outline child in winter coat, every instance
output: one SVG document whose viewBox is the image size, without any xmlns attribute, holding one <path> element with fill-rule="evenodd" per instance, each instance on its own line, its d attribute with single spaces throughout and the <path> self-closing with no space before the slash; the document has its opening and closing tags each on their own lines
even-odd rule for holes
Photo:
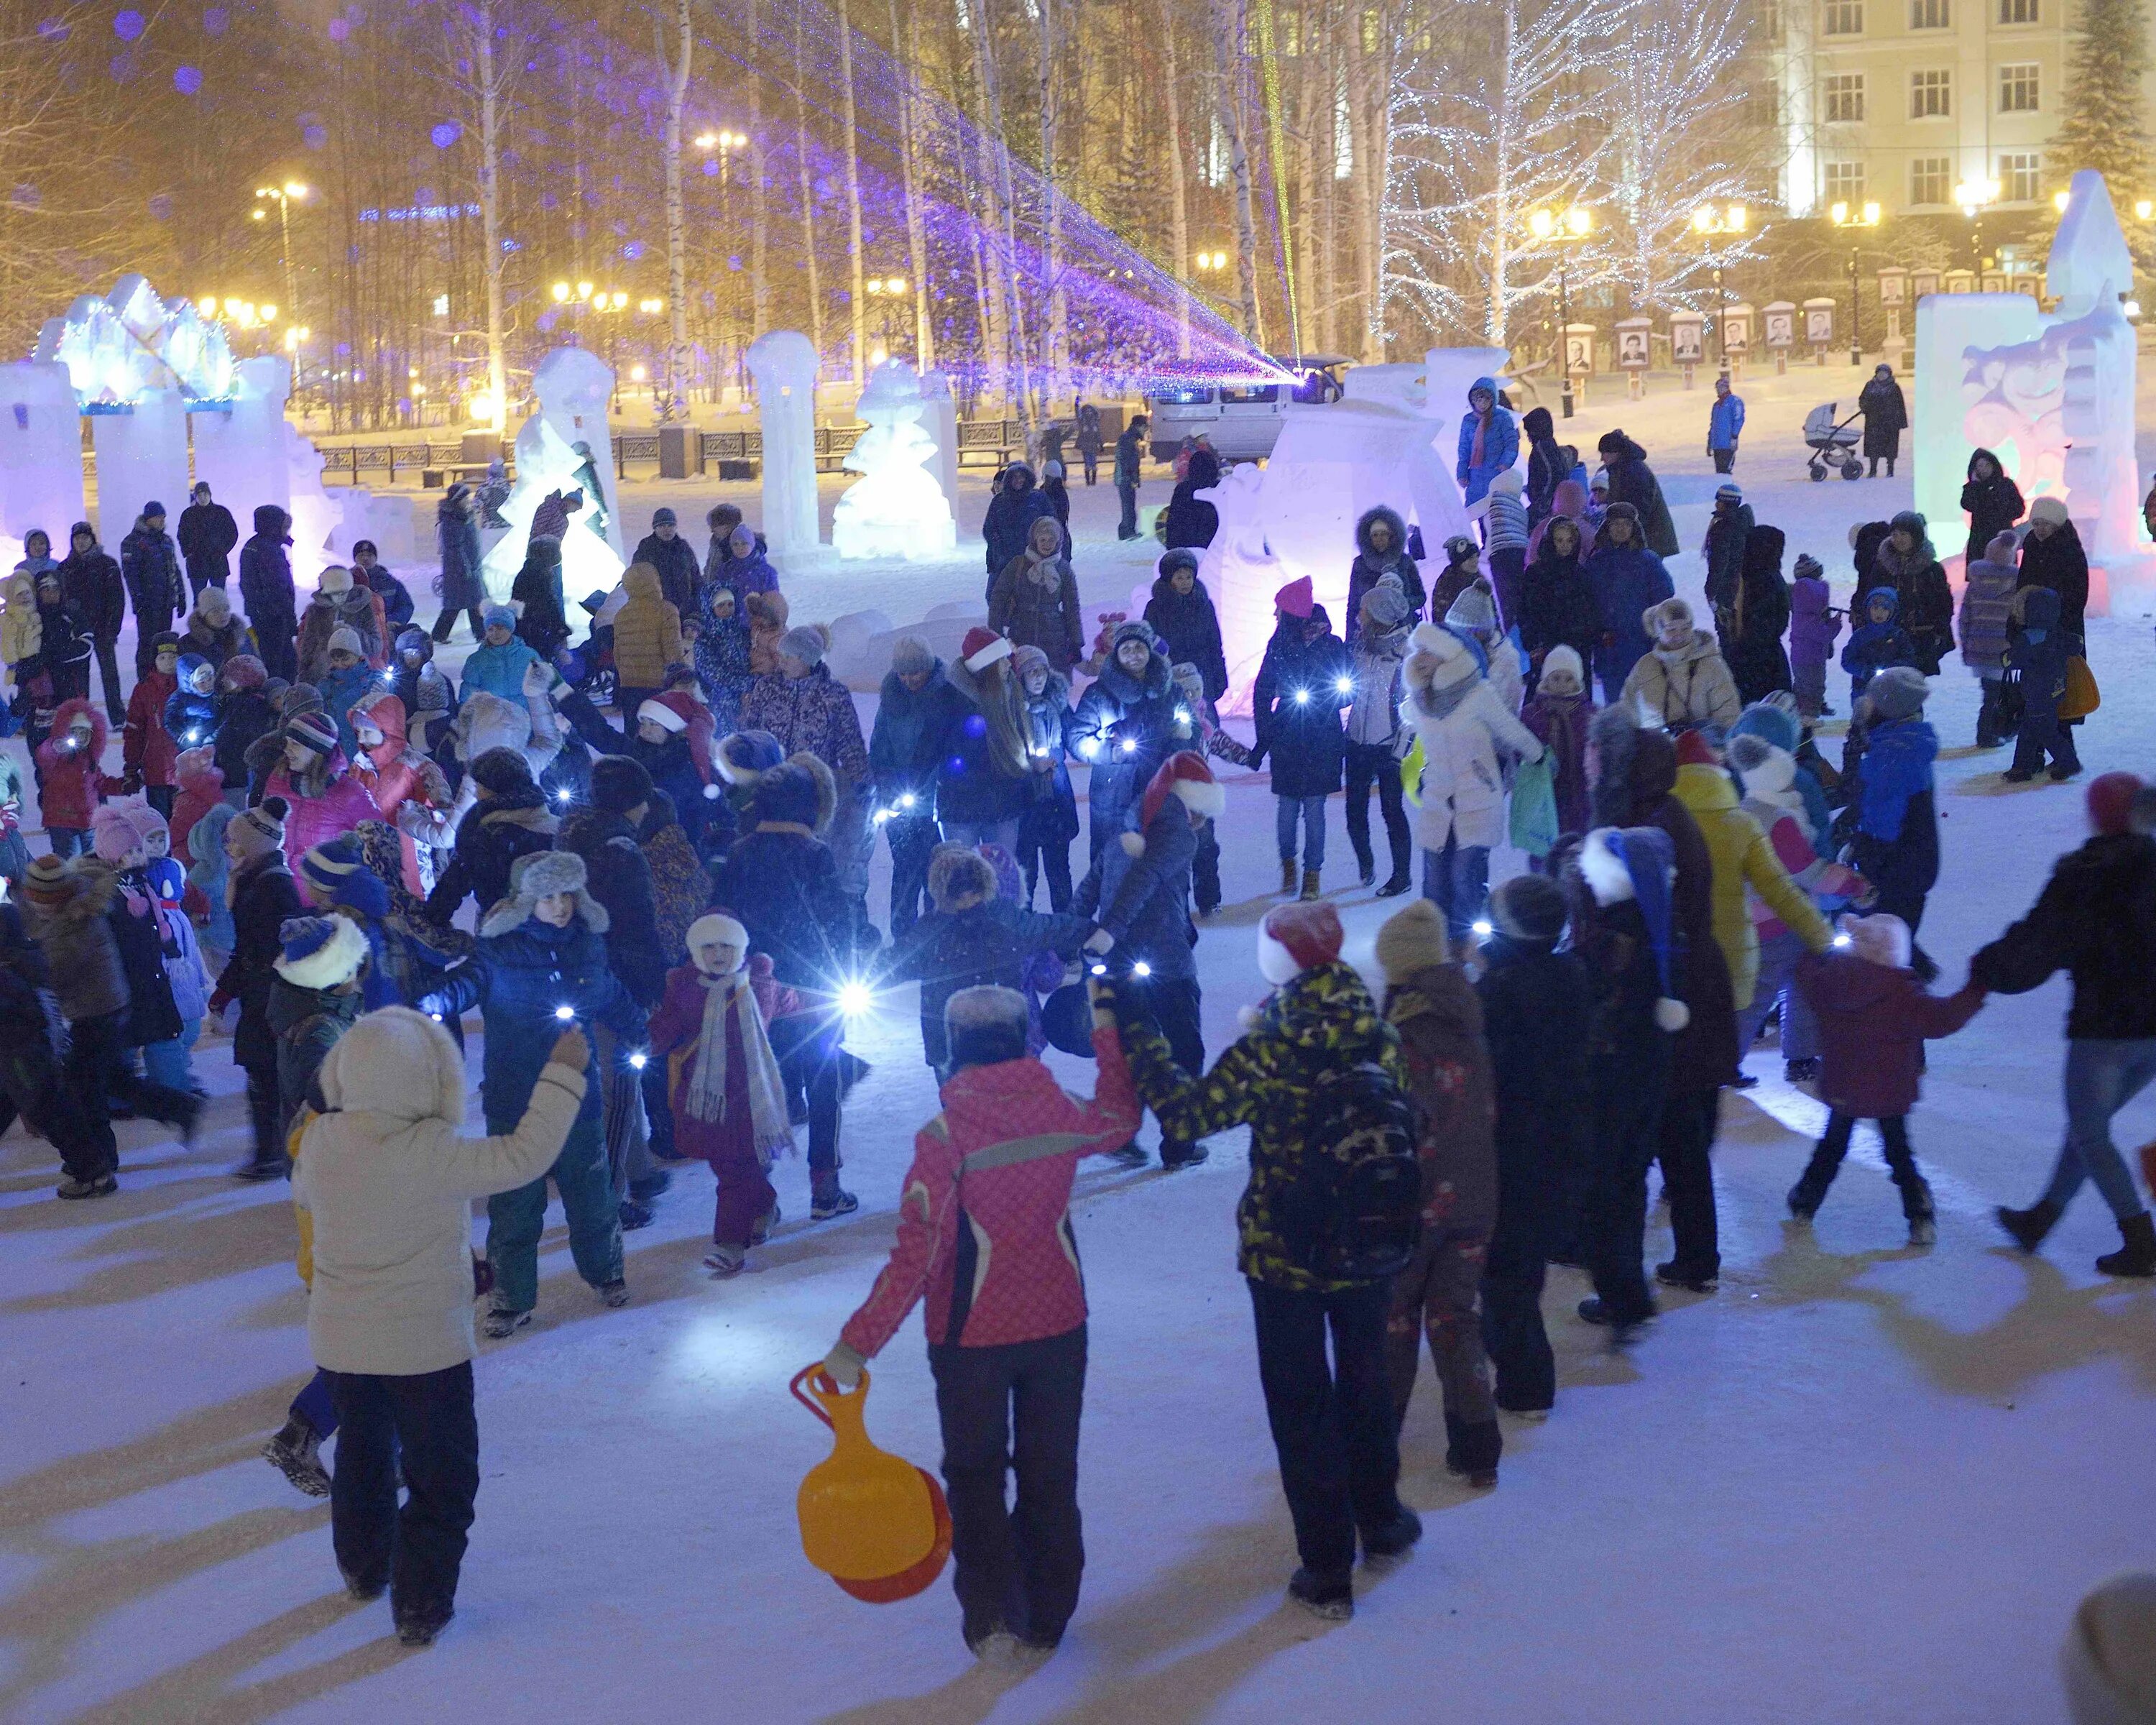
<svg viewBox="0 0 2156 1725">
<path fill-rule="evenodd" d="M 1029 798 L 1019 820 L 1016 858 L 1024 875 L 1024 905 L 1030 908 L 1038 880 L 1045 875 L 1050 909 L 1060 913 L 1068 910 L 1073 891 L 1069 849 L 1081 830 L 1068 765 L 1067 729 L 1071 718 L 1068 679 L 1053 668 L 1045 650 L 1023 646 L 1014 654 L 1014 665 L 1026 703 L 1034 773 Z"/>
<path fill-rule="evenodd" d="M 21 772 L 12 756 L 0 757 L 0 879 L 12 887 L 19 885 L 29 865 L 30 859 L 22 826 L 23 790 Z"/>
<path fill-rule="evenodd" d="M 1861 605 L 1866 621 L 1854 629 L 1840 659 L 1843 669 L 1851 674 L 1852 702 L 1861 697 L 1876 673 L 1890 665 L 1915 665 L 1917 651 L 1908 634 L 1895 621 L 1900 602 L 1898 593 L 1891 588 L 1874 588 L 1865 593 Z"/>
<path fill-rule="evenodd" d="M 1415 623 L 1413 601 L 1390 572 L 1368 587 L 1361 600 L 1359 623 L 1349 648 L 1353 689 L 1348 717 L 1346 749 L 1347 826 L 1363 887 L 1376 882 L 1376 866 L 1369 829 L 1368 798 L 1375 788 L 1390 850 L 1390 871 L 1377 897 L 1393 897 L 1411 887 L 1412 841 L 1403 801 L 1399 762 L 1401 673 Z"/>
<path fill-rule="evenodd" d="M 1826 1129 L 1787 1200 L 1791 1215 L 1804 1224 L 1811 1221 L 1837 1173 L 1859 1118 L 1876 1121 L 1891 1176 L 1900 1192 L 1911 1245 L 1929 1245 L 1937 1240 L 1933 1195 L 1910 1150 L 1907 1118 L 1919 1097 L 1923 1041 L 1958 1031 L 1983 1005 L 1985 992 L 1973 979 L 1952 997 L 1930 995 L 1911 968 L 1912 933 L 1898 916 L 1882 915 L 1842 919 L 1843 941 L 1825 953 L 1806 956 L 1799 968 L 1799 983 L 1820 1019 L 1822 1040 L 1821 1096 L 1831 1109 Z"/>
<path fill-rule="evenodd" d="M 230 956 L 235 941 L 233 914 L 226 891 L 230 865 L 224 843 L 227 828 L 239 812 L 221 800 L 208 808 L 187 829 L 185 852 L 192 860 L 187 875 L 188 888 L 186 901 L 198 928 L 201 947 L 208 968 L 221 974 Z"/>
<path fill-rule="evenodd" d="M 1517 470 L 1509 469 L 1493 476 L 1483 501 L 1483 530 L 1490 575 L 1504 629 L 1519 627 L 1522 615 L 1522 587 L 1529 528 L 1527 510 L 1522 501 L 1522 479 Z"/>
<path fill-rule="evenodd" d="M 130 791 L 144 790 L 160 813 L 169 813 L 174 796 L 174 762 L 181 744 L 167 727 L 167 706 L 178 687 L 179 646 L 177 635 L 168 630 L 154 637 L 151 667 L 138 680 L 130 697 L 123 733 L 123 764 Z"/>
<path fill-rule="evenodd" d="M 125 781 L 103 773 L 100 763 L 106 740 L 105 720 L 85 697 L 65 701 L 54 714 L 52 734 L 36 748 L 36 759 L 41 775 L 39 798 L 42 820 L 54 855 L 64 859 L 85 850 L 94 816 L 105 795 L 125 791 Z"/>
<path fill-rule="evenodd" d="M 1428 614 L 1432 619 L 1441 620 L 1463 591 L 1484 578 L 1481 562 L 1481 549 L 1474 538 L 1457 535 L 1444 542 L 1445 566 L 1439 573 L 1430 592 Z"/>
<path fill-rule="evenodd" d="M 412 747 L 430 757 L 437 756 L 458 706 L 455 692 L 448 678 L 433 663 L 434 644 L 427 631 L 408 627 L 397 636 L 393 686 L 406 712 L 407 737 Z"/>
<path fill-rule="evenodd" d="M 706 693 L 720 735 L 730 733 L 737 726 L 741 702 L 752 678 L 751 626 L 733 588 L 716 582 L 706 588 L 693 653 L 701 682 Z"/>
<path fill-rule="evenodd" d="M 454 844 L 456 800 L 440 768 L 409 742 L 404 704 L 391 689 L 382 688 L 352 707 L 349 716 L 360 750 L 353 773 L 372 794 L 382 819 L 393 824 L 402 838 L 406 857 L 402 879 L 408 891 L 422 896 L 431 890 Z"/>
<path fill-rule="evenodd" d="M 1462 592 L 1440 620 L 1445 627 L 1471 639 L 1480 650 L 1490 688 L 1507 712 L 1517 713 L 1525 695 L 1525 680 L 1519 654 L 1501 629 L 1496 600 L 1490 582 L 1480 578 Z"/>
<path fill-rule="evenodd" d="M 1130 1077 L 1112 1017 L 1096 1008 L 1093 1045 L 1100 1070 L 1095 1101 L 1083 1103 L 1065 1092 L 1045 1065 L 1025 1054 L 1025 1002 L 1004 988 L 974 988 L 952 996 L 946 1017 L 953 1067 L 937 1119 L 917 1134 L 896 1245 L 869 1297 L 845 1325 L 824 1368 L 839 1389 L 850 1389 L 921 1298 L 948 1468 L 956 1582 L 968 1645 L 984 1658 L 1055 1647 L 1077 1603 L 1084 1558 L 1075 1488 L 1088 1310 L 1068 1211 L 1078 1161 L 1123 1143 L 1138 1120 Z M 1007 1408 L 1013 1394 L 1034 1413 L 1014 1453 Z M 1005 1473 L 1016 1466 L 1019 1521 L 1005 1502 Z"/>
<path fill-rule="evenodd" d="M 1990 538 L 1984 555 L 1967 562 L 1958 621 L 1958 646 L 1964 666 L 1981 681 L 1981 700 L 1977 724 L 1977 746 L 1981 748 L 1998 747 L 2015 727 L 2008 722 L 2009 685 L 2006 665 L 2010 603 L 2020 584 L 2017 536 L 2004 530 Z"/>
<path fill-rule="evenodd" d="M 1277 624 L 1253 686 L 1254 757 L 1270 759 L 1283 895 L 1297 891 L 1296 847 L 1298 827 L 1303 841 L 1300 896 L 1307 901 L 1319 897 L 1325 851 L 1327 800 L 1342 787 L 1345 745 L 1341 715 L 1355 688 L 1346 646 L 1332 634 L 1325 609 L 1312 600 L 1312 583 L 1306 576 L 1281 588 L 1275 598 Z"/>
<path fill-rule="evenodd" d="M 1194 732 L 1191 740 L 1199 753 L 1246 767 L 1250 764 L 1252 753 L 1219 726 L 1217 711 L 1204 693 L 1202 672 L 1197 665 L 1186 663 L 1173 666 L 1173 681 L 1183 703 L 1178 715 L 1188 711 Z M 1209 817 L 1198 829 L 1198 847 L 1192 861 L 1192 903 L 1201 921 L 1218 909 L 1223 897 L 1219 875 L 1220 848 L 1215 821 Z"/>
<path fill-rule="evenodd" d="M 1553 647 L 1545 657 L 1535 694 L 1521 710 L 1521 723 L 1548 750 L 1559 833 L 1583 834 L 1590 824 L 1587 760 L 1588 726 L 1596 710 L 1586 692 L 1584 666 L 1579 654 L 1568 645 Z M 1548 859 L 1532 860 L 1537 873 L 1548 870 Z"/>
<path fill-rule="evenodd" d="M 2051 757 L 2047 776 L 2055 783 L 2065 782 L 2082 771 L 2071 727 L 2060 721 L 2059 706 L 2065 692 L 2066 661 L 2076 643 L 2059 629 L 2061 604 L 2058 594 L 2048 588 L 2033 586 L 2022 588 L 2013 598 L 2020 627 L 2005 655 L 2005 670 L 2020 699 L 2020 711 L 2013 763 L 2003 776 L 2009 783 L 2028 783 L 2045 765 L 2046 753 Z"/>
<path fill-rule="evenodd" d="M 350 772 L 335 728 L 326 714 L 310 711 L 288 721 L 283 730 L 283 757 L 266 778 L 265 793 L 284 798 L 290 811 L 284 824 L 286 858 L 295 861 L 307 850 L 354 829 L 363 820 L 378 818 L 380 810 L 365 785 Z"/>
<path fill-rule="evenodd" d="M 1388 1370 L 1398 1425 L 1404 1423 L 1413 1391 L 1424 1335 L 1443 1395 L 1448 1469 L 1479 1487 L 1494 1486 L 1502 1446 L 1477 1308 L 1490 1235 L 1496 1221 L 1496 1104 L 1481 1001 L 1462 968 L 1451 957 L 1441 916 L 1427 901 L 1418 901 L 1381 925 L 1374 955 L 1388 983 L 1382 1010 L 1399 1039 L 1416 1118 L 1416 1149 L 1422 1168 L 1422 1235 L 1413 1262 L 1394 1280 L 1388 1325 Z"/>
<path fill-rule="evenodd" d="M 335 726 L 338 746 L 348 762 L 357 762 L 360 749 L 351 718 L 353 706 L 382 689 L 378 674 L 367 664 L 357 632 L 341 627 L 331 635 L 328 655 L 328 672 L 317 682 L 325 714 Z"/>
<path fill-rule="evenodd" d="M 369 969 L 370 947 L 366 932 L 356 920 L 340 915 L 310 915 L 289 919 L 281 930 L 282 952 L 275 963 L 268 1007 L 269 1021 L 278 1039 L 279 1090 L 285 1127 L 288 1133 L 305 1107 L 316 1105 L 311 1095 L 324 1059 L 366 1009 L 362 973 Z"/>
<path fill-rule="evenodd" d="M 762 1242 L 778 1219 L 778 1201 L 767 1174 L 775 1158 L 794 1152 L 784 1086 L 765 1027 L 780 1006 L 767 957 L 749 957 L 747 932 L 737 920 L 721 912 L 701 916 L 688 931 L 691 963 L 669 972 L 664 999 L 650 1022 L 650 1055 L 666 1060 L 677 1153 L 709 1163 L 717 1186 L 712 1249 L 703 1261 L 719 1278 L 732 1276 L 744 1268 L 747 1250 Z"/>
<path fill-rule="evenodd" d="M 1678 733 L 1712 725 L 1727 729 L 1743 710 L 1737 685 L 1712 633 L 1694 627 L 1692 612 L 1686 601 L 1672 596 L 1650 608 L 1642 615 L 1642 626 L 1654 641 L 1653 649 L 1636 661 L 1623 685 L 1620 703 L 1645 721 Z"/>
<path fill-rule="evenodd" d="M 1808 553 L 1797 557 L 1791 584 L 1789 651 L 1794 689 L 1801 716 L 1811 721 L 1832 712 L 1825 705 L 1825 676 L 1828 662 L 1841 626 L 1841 614 L 1833 608 L 1822 565 Z"/>
<path fill-rule="evenodd" d="M 215 758 L 228 796 L 236 801 L 244 798 L 250 779 L 247 752 L 275 729 L 278 722 L 262 660 L 252 655 L 241 653 L 228 660 L 218 675 Z"/>
<path fill-rule="evenodd" d="M 1921 927 L 1928 896 L 1939 873 L 1940 853 L 1933 769 L 1938 746 L 1935 730 L 1922 716 L 1928 689 L 1922 674 L 1911 665 L 1892 666 L 1875 678 L 1859 713 L 1863 747 L 1849 794 L 1857 818 L 1847 860 L 1877 890 L 1876 911 L 1900 917 L 1913 940 Z M 1938 973 L 1919 945 L 1913 961 L 1925 980 Z"/>
<path fill-rule="evenodd" d="M 1424 895 L 1445 911 L 1450 937 L 1460 943 L 1481 912 L 1487 890 L 1489 852 L 1503 835 L 1505 793 L 1499 767 L 1499 753 L 1528 761 L 1540 759 L 1544 746 L 1495 697 L 1474 649 L 1462 637 L 1437 625 L 1425 624 L 1415 629 L 1402 675 L 1408 691 L 1403 715 L 1416 732 L 1423 752 L 1419 838 L 1424 861 Z"/>
<path fill-rule="evenodd" d="M 516 613 L 511 605 L 497 603 L 488 606 L 483 614 L 483 643 L 469 655 L 464 664 L 459 701 L 468 701 L 475 692 L 485 691 L 516 704 L 523 701 L 526 668 L 541 662 L 538 655 L 516 635 Z"/>
<path fill-rule="evenodd" d="M 332 635 L 338 628 L 351 628 L 358 639 L 357 656 L 378 666 L 383 657 L 385 634 L 381 601 L 369 588 L 355 585 L 349 569 L 331 566 L 321 572 L 316 591 L 300 619 L 296 642 L 300 680 L 321 687 L 329 671 Z"/>
<path fill-rule="evenodd" d="M 177 665 L 176 685 L 165 700 L 162 716 L 162 730 L 175 751 L 215 747 L 218 737 L 218 712 L 216 697 L 217 669 L 208 659 L 192 653 L 181 655 Z"/>
</svg>

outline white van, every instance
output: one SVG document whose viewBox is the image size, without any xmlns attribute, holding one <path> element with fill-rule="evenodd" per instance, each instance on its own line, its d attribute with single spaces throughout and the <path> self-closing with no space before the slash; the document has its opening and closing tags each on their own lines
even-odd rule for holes
<svg viewBox="0 0 2156 1725">
<path fill-rule="evenodd" d="M 1342 372 L 1351 362 L 1338 356 L 1308 356 L 1279 360 L 1281 368 L 1302 374 L 1300 384 L 1196 382 L 1165 388 L 1145 397 L 1145 408 L 1150 418 L 1150 449 L 1155 461 L 1172 461 L 1186 437 L 1205 434 L 1215 451 L 1226 461 L 1260 459 L 1270 454 L 1289 403 L 1322 404 L 1340 398 Z"/>
</svg>

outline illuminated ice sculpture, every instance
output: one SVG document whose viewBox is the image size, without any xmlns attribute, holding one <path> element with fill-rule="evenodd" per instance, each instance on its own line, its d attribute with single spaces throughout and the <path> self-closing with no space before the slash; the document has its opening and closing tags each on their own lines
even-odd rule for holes
<svg viewBox="0 0 2156 1725">
<path fill-rule="evenodd" d="M 930 465 L 937 454 L 937 443 L 921 423 L 927 408 L 920 378 L 907 362 L 892 358 L 875 368 L 860 398 L 857 412 L 867 427 L 842 465 L 861 477 L 837 501 L 833 526 L 833 545 L 842 558 L 901 557 L 913 562 L 933 560 L 955 552 L 957 535 L 950 502 Z"/>
<path fill-rule="evenodd" d="M 74 522 L 86 518 L 78 400 L 66 367 L 57 362 L 21 361 L 0 366 L 0 533 L 19 542 L 32 527 L 43 528 L 51 536 L 56 557 L 66 555 L 65 536 Z"/>
<path fill-rule="evenodd" d="M 344 533 L 362 495 L 347 490 L 332 500 L 320 481 L 324 458 L 286 417 L 285 406 L 292 385 L 292 366 L 282 357 L 264 356 L 239 362 L 230 401 L 196 408 L 192 418 L 195 475 L 244 521 L 256 504 L 275 504 L 292 517 L 290 560 L 298 578 L 310 581 L 332 560 L 331 548 L 334 542 L 339 555 L 348 552 L 350 541 L 366 533 Z"/>
<path fill-rule="evenodd" d="M 533 374 L 533 392 L 539 408 L 520 430 L 515 445 L 517 479 L 500 513 L 510 528 L 488 552 L 481 565 L 490 597 L 505 600 L 526 557 L 531 521 L 540 503 L 552 492 L 582 489 L 584 506 L 572 516 L 562 543 L 563 595 L 573 620 L 578 600 L 593 593 L 610 592 L 619 585 L 626 563 L 618 501 L 608 486 L 613 434 L 606 413 L 614 385 L 614 372 L 588 349 L 558 347 L 545 356 Z"/>
<path fill-rule="evenodd" d="M 2046 316 L 2031 296 L 2013 294 L 1928 295 L 1917 305 L 1915 501 L 1944 543 L 1941 524 L 1963 522 L 1958 497 L 1974 449 L 1992 449 L 2028 500 L 2048 495 L 2064 499 L 2092 562 L 2088 613 L 2107 615 L 2111 588 L 2123 584 L 2156 592 L 2156 564 L 2141 525 L 2134 449 L 2135 332 L 2121 304 L 2132 285 L 2133 263 L 2102 176 L 2087 169 L 2075 173 L 2047 262 L 2046 290 L 2058 304 Z"/>
<path fill-rule="evenodd" d="M 750 347 L 746 359 L 757 385 L 762 448 L 762 526 L 768 551 L 778 558 L 815 552 L 820 542 L 814 442 L 815 391 L 819 361 L 810 338 L 797 331 L 773 331 L 759 336 Z"/>
</svg>

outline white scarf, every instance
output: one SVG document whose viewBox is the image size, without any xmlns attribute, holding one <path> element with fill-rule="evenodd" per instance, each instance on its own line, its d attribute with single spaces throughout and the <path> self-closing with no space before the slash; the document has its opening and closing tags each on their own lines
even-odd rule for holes
<svg viewBox="0 0 2156 1725">
<path fill-rule="evenodd" d="M 720 978 L 699 974 L 706 999 L 694 1062 L 687 1080 L 686 1104 L 692 1118 L 716 1123 L 725 1120 L 727 1081 L 727 1021 L 730 1012 L 737 1013 L 747 1065 L 747 1084 L 755 1149 L 767 1166 L 778 1154 L 791 1154 L 795 1147 L 778 1070 L 746 968 Z"/>
</svg>

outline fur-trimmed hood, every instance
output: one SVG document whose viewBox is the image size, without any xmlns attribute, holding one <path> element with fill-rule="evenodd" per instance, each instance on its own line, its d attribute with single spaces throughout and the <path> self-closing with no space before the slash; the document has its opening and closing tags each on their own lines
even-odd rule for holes
<svg viewBox="0 0 2156 1725">
<path fill-rule="evenodd" d="M 611 926 L 608 913 L 587 891 L 588 874 L 583 859 L 572 850 L 536 851 L 516 859 L 511 867 L 511 895 L 490 909 L 479 927 L 480 936 L 491 937 L 507 934 L 528 921 L 539 899 L 565 891 L 574 895 L 578 916 L 592 933 L 604 934 Z"/>
<path fill-rule="evenodd" d="M 752 793 L 752 811 L 759 826 L 798 826 L 820 839 L 829 832 L 837 808 L 838 795 L 835 778 L 828 765 L 814 754 L 805 752 L 793 755 L 761 776 Z"/>
<path fill-rule="evenodd" d="M 426 1014 L 403 1006 L 389 1006 L 362 1016 L 337 1042 L 320 1069 L 320 1086 L 331 1109 L 342 1112 L 375 1114 L 405 1121 L 440 1119 L 454 1128 L 463 1126 L 467 1105 L 464 1059 L 446 1029 Z"/>
<path fill-rule="evenodd" d="M 928 890 L 937 912 L 951 915 L 998 896 L 998 886 L 994 868 L 978 851 L 954 845 L 939 845 L 931 860 L 927 879 Z"/>
<path fill-rule="evenodd" d="M 1404 521 L 1395 509 L 1381 504 L 1364 512 L 1356 524 L 1354 536 L 1359 556 L 1374 568 L 1384 567 L 1387 562 L 1407 559 L 1408 533 Z M 1373 550 L 1369 539 L 1372 527 L 1381 521 L 1389 526 L 1392 535 L 1392 547 L 1383 557 Z"/>
</svg>

